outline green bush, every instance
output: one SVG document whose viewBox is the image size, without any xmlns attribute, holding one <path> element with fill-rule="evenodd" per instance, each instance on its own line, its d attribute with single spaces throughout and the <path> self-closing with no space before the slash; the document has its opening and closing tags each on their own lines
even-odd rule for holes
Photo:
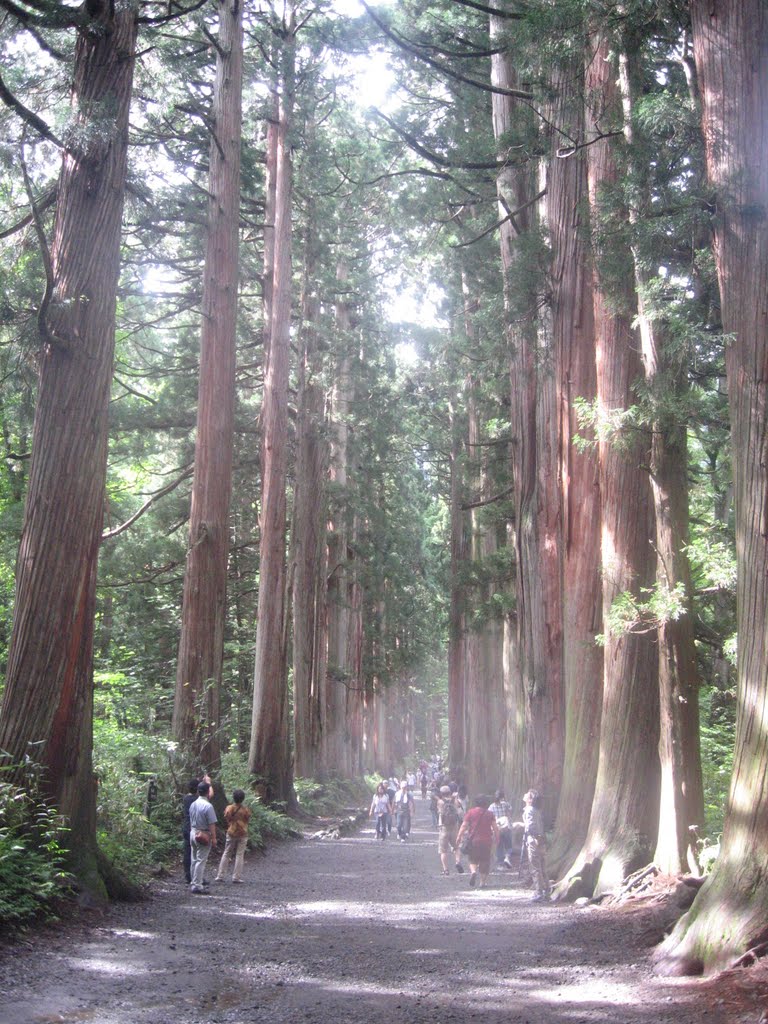
<svg viewBox="0 0 768 1024">
<path fill-rule="evenodd" d="M 64 869 L 66 850 L 64 846 L 67 830 L 60 816 L 39 795 L 32 779 L 26 787 L 0 782 L 0 919 L 5 927 L 15 930 L 36 917 L 51 918 L 56 916 L 57 903 L 68 893 L 69 877 Z"/>
<path fill-rule="evenodd" d="M 734 692 L 709 686 L 701 691 L 701 752 L 705 810 L 705 817 L 703 841 L 708 845 L 712 844 L 722 832 L 733 761 L 736 701 Z"/>
<path fill-rule="evenodd" d="M 246 795 L 244 803 L 250 808 L 252 814 L 249 824 L 249 840 L 253 846 L 263 849 L 269 839 L 281 839 L 294 838 L 301 835 L 301 831 L 293 820 L 280 810 L 265 806 L 254 793 L 245 755 L 234 749 L 222 755 L 221 780 L 230 801 L 232 792 L 236 787 L 242 789 Z"/>
<path fill-rule="evenodd" d="M 308 814 L 321 817 L 333 816 L 343 810 L 353 807 L 367 806 L 370 801 L 370 790 L 365 781 L 360 781 L 331 777 L 321 781 L 310 779 L 295 778 L 294 785 L 300 805 Z"/>
<path fill-rule="evenodd" d="M 121 728 L 115 719 L 97 720 L 94 724 L 94 768 L 99 780 L 97 807 L 97 837 L 100 848 L 117 869 L 128 875 L 135 881 L 141 881 L 152 869 L 177 858 L 181 843 L 179 801 L 171 775 L 172 744 L 164 738 L 145 734 L 137 729 Z M 147 799 L 151 782 L 156 789 L 156 799 L 149 807 Z"/>
</svg>

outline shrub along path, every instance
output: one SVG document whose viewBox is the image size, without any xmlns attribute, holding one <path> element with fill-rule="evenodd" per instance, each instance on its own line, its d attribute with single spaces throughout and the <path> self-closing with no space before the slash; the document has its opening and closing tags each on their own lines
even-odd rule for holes
<svg viewBox="0 0 768 1024">
<path fill-rule="evenodd" d="M 267 856 L 248 854 L 245 885 L 211 884 L 211 897 L 191 896 L 178 877 L 155 884 L 152 899 L 142 904 L 113 906 L 105 916 L 51 930 L 0 951 L 0 1023 L 5 1024 L 178 1024 L 345 1024 L 353 1022 L 420 1024 L 476 1021 L 527 1024 L 720 1024 L 759 1019 L 755 1010 L 735 1015 L 722 989 L 704 982 L 655 979 L 649 970 L 648 915 L 589 908 L 534 904 L 515 874 L 493 874 L 485 891 L 470 890 L 467 874 L 441 877 L 435 837 L 425 805 L 417 800 L 416 824 L 410 843 L 376 842 L 370 827 L 350 839 L 294 841 L 272 849 Z"/>
</svg>

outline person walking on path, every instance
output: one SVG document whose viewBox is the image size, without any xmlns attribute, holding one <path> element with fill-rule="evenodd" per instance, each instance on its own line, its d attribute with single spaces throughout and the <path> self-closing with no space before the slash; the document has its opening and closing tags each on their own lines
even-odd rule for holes
<svg viewBox="0 0 768 1024">
<path fill-rule="evenodd" d="M 224 881 L 224 874 L 229 864 L 234 860 L 234 866 L 232 878 L 232 883 L 243 883 L 242 872 L 248 837 L 248 825 L 251 815 L 250 809 L 244 805 L 245 794 L 242 789 L 234 789 L 233 794 L 233 803 L 227 806 L 224 813 L 224 819 L 227 826 L 225 849 L 220 861 L 215 881 L 219 882 Z"/>
<path fill-rule="evenodd" d="M 376 839 L 386 840 L 388 832 L 387 824 L 391 817 L 392 805 L 384 783 L 379 783 L 373 797 L 369 814 L 370 817 L 375 818 L 376 824 Z"/>
<path fill-rule="evenodd" d="M 471 871 L 469 883 L 473 888 L 479 880 L 479 888 L 485 889 L 490 868 L 492 848 L 499 838 L 499 832 L 495 816 L 489 809 L 490 799 L 486 796 L 479 796 L 475 802 L 475 806 L 466 813 L 456 839 L 456 849 L 461 852 L 461 846 L 465 839 L 469 839 L 469 847 L 466 851 Z"/>
<path fill-rule="evenodd" d="M 210 783 L 203 781 L 198 784 L 198 797 L 191 805 L 189 810 L 191 851 L 191 892 L 197 894 L 206 894 L 204 874 L 207 862 L 212 848 L 216 843 L 216 826 L 217 818 L 215 810 L 207 798 L 210 790 Z"/>
<path fill-rule="evenodd" d="M 456 869 L 459 873 L 463 873 L 464 869 L 461 863 L 461 856 L 457 844 L 457 836 L 459 829 L 459 814 L 449 786 L 445 785 L 440 788 L 439 798 L 437 802 L 438 826 L 438 847 L 442 868 L 442 875 L 447 876 L 450 872 L 450 859 L 453 854 Z"/>
<path fill-rule="evenodd" d="M 511 852 L 513 842 L 511 829 L 512 817 L 512 807 L 506 800 L 504 790 L 497 790 L 493 800 L 488 809 L 494 814 L 499 831 L 499 840 L 496 849 L 496 857 L 499 867 L 512 867 L 506 856 Z"/>
<path fill-rule="evenodd" d="M 537 790 L 529 790 L 524 796 L 523 824 L 525 829 L 524 840 L 530 869 L 535 890 L 533 901 L 537 902 L 549 900 L 550 889 L 545 860 L 545 852 L 546 840 L 543 821 L 543 816 L 539 806 L 540 798 Z"/>
<path fill-rule="evenodd" d="M 197 799 L 198 779 L 195 778 L 190 781 L 188 787 L 188 791 L 185 795 L 182 802 L 182 827 L 183 849 L 183 864 L 184 874 L 187 884 L 191 884 L 191 858 L 190 825 L 189 811 L 192 803 Z"/>
<path fill-rule="evenodd" d="M 400 785 L 400 788 L 395 797 L 396 826 L 398 838 L 401 842 L 405 842 L 410 833 L 412 816 L 414 804 L 407 780 L 403 780 Z"/>
</svg>

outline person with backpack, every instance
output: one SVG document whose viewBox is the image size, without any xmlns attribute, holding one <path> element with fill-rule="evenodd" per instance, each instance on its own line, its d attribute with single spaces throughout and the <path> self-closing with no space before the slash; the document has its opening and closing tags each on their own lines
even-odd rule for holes
<svg viewBox="0 0 768 1024">
<path fill-rule="evenodd" d="M 459 829 L 459 813 L 449 785 L 443 785 L 440 789 L 437 802 L 438 822 L 438 850 L 441 862 L 443 877 L 450 874 L 450 858 L 453 853 L 456 870 L 461 874 L 465 870 L 461 864 L 461 855 L 456 844 L 456 840 Z"/>
</svg>

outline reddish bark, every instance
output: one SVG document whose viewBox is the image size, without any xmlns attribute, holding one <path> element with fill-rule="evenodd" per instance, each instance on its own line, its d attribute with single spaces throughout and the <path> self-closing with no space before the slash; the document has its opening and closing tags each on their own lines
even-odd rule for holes
<svg viewBox="0 0 768 1024">
<path fill-rule="evenodd" d="M 116 301 L 127 152 L 128 117 L 132 86 L 137 23 L 134 10 L 125 4 L 116 13 L 110 3 L 90 2 L 76 42 L 73 93 L 73 126 L 63 160 L 51 253 L 52 295 L 43 326 L 39 389 L 23 531 L 18 555 L 16 601 L 0 727 L 0 747 L 13 765 L 21 765 L 27 755 L 44 767 L 46 789 L 59 810 L 69 818 L 77 843 L 72 845 L 76 872 L 90 872 L 95 845 L 95 787 L 91 766 L 93 624 L 97 560 L 102 524 L 108 436 L 108 408 L 113 367 Z"/>
<path fill-rule="evenodd" d="M 290 748 L 287 674 L 286 595 L 286 499 L 291 307 L 292 190 L 293 186 L 290 134 L 294 95 L 296 11 L 288 4 L 280 57 L 281 94 L 279 123 L 276 135 L 276 197 L 273 296 L 269 353 L 266 365 L 262 414 L 262 503 L 260 521 L 260 562 L 252 727 L 248 766 L 266 800 L 294 803 L 292 758 Z"/>
<path fill-rule="evenodd" d="M 191 755 L 195 764 L 217 767 L 220 756 L 220 701 L 227 608 L 227 585 L 235 391 L 240 175 L 242 70 L 242 3 L 238 0 L 219 0 L 219 44 L 213 102 L 213 134 L 210 150 L 208 224 L 203 283 L 201 346 L 195 462 L 173 720 L 173 736 Z"/>
<path fill-rule="evenodd" d="M 558 155 L 564 140 L 555 134 L 548 176 L 547 216 L 551 243 L 552 329 L 558 405 L 558 449 L 562 535 L 563 677 L 564 681 L 566 745 L 562 787 L 556 817 L 556 835 L 547 862 L 555 874 L 572 863 L 587 833 L 597 770 L 602 698 L 603 652 L 595 638 L 601 631 L 602 600 L 600 574 L 600 500 L 597 456 L 577 450 L 575 439 L 580 432 L 576 408 L 577 398 L 592 404 L 596 396 L 595 338 L 592 299 L 592 269 L 584 222 L 587 197 L 586 154 L 582 151 L 566 156 Z M 554 124 L 567 125 L 570 137 L 581 138 L 584 130 L 583 71 L 572 63 L 553 71 L 553 86 L 558 94 L 551 117 Z"/>
<path fill-rule="evenodd" d="M 768 489 L 768 306 L 768 234 L 764 225 L 768 206 L 768 120 L 768 10 L 762 0 L 729 3 L 722 0 L 693 0 L 691 6 L 694 50 L 701 96 L 708 182 L 715 193 L 714 243 L 726 345 L 733 462 L 738 577 L 737 618 L 739 644 L 737 722 L 733 773 L 720 856 L 692 908 L 661 948 L 660 956 L 669 969 L 689 973 L 716 970 L 764 938 L 768 927 L 768 893 L 763 882 L 768 870 L 768 801 L 765 788 L 768 763 L 768 523 L 766 508 Z"/>
<path fill-rule="evenodd" d="M 537 298 L 529 270 L 523 270 L 525 241 L 533 229 L 535 188 L 531 167 L 508 165 L 496 176 L 501 216 L 500 236 L 510 368 L 511 461 L 515 518 L 517 655 L 526 701 L 525 734 L 517 739 L 526 745 L 527 784 L 541 790 L 545 812 L 553 818 L 561 784 L 564 747 L 564 699 L 562 677 L 560 582 L 560 526 L 557 493 L 557 450 L 554 382 L 546 338 L 540 338 L 537 320 Z M 492 101 L 494 134 L 500 148 L 500 156 L 507 156 L 503 148 L 516 120 L 531 114 L 508 94 L 493 93 Z M 518 85 L 509 54 L 503 51 L 491 57 L 491 80 L 494 85 L 511 91 Z M 502 38 L 504 25 L 498 17 L 491 15 L 491 38 Z"/>
<path fill-rule="evenodd" d="M 605 632 L 603 696 L 598 772 L 587 837 L 568 875 L 571 894 L 601 892 L 619 883 L 629 871 L 650 859 L 658 828 L 659 782 L 658 750 L 659 720 L 657 653 L 651 635 Z M 648 453 L 641 437 L 624 436 L 621 448 L 613 431 L 601 432 L 599 445 L 602 534 L 603 611 L 605 622 L 616 598 L 627 592 L 637 594 L 654 580 L 655 560 L 650 542 L 654 532 L 653 509 L 647 470 Z M 603 137 L 588 147 L 589 196 L 595 254 L 594 307 L 597 355 L 598 421 L 606 427 L 633 404 L 632 387 L 642 372 L 638 352 L 639 344 L 631 326 L 636 304 L 631 276 L 615 276 L 616 259 L 630 259 L 627 253 L 610 252 L 610 265 L 616 279 L 609 292 L 606 257 L 601 242 L 601 191 L 615 182 L 619 172 L 613 140 Z M 595 137 L 613 118 L 621 118 L 608 39 L 596 35 L 589 40 L 586 80 L 588 138 Z"/>
<path fill-rule="evenodd" d="M 668 412 L 672 398 L 668 391 L 673 388 L 679 409 L 685 408 L 685 368 L 671 356 L 672 340 L 668 337 L 663 319 L 649 309 L 648 298 L 653 282 L 634 234 L 632 244 L 642 356 L 649 397 L 655 407 L 652 425 L 650 476 L 655 515 L 656 587 L 672 592 L 681 587 L 685 600 L 684 612 L 660 624 L 657 631 L 659 658 L 661 789 L 659 831 L 653 862 L 666 874 L 680 874 L 688 871 L 692 827 L 703 823 L 703 796 L 698 729 L 698 678 L 688 556 L 688 479 L 686 423 Z M 627 38 L 619 59 L 627 156 L 636 191 L 628 214 L 633 229 L 653 209 L 644 152 L 636 151 L 641 142 L 634 123 L 635 107 L 642 88 L 642 70 L 639 65 L 637 41 Z"/>
</svg>

